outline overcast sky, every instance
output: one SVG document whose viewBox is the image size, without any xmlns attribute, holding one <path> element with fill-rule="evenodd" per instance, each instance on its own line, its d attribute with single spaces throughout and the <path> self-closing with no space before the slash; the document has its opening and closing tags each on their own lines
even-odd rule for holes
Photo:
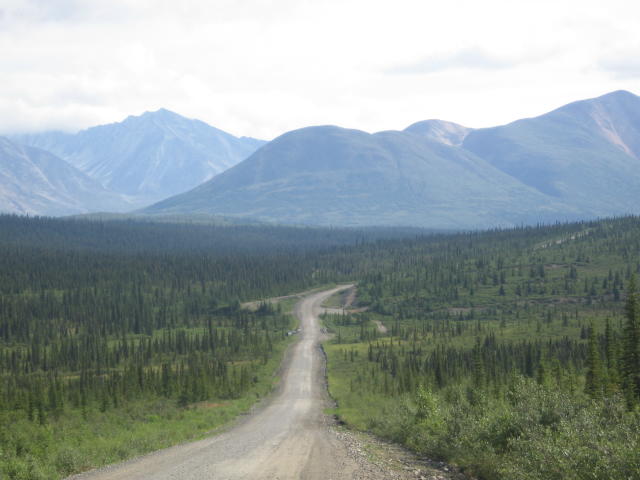
<svg viewBox="0 0 640 480">
<path fill-rule="evenodd" d="M 286 131 L 309 125 L 332 124 L 371 131 L 403 128 L 416 121 L 431 118 L 447 119 L 471 127 L 491 126 L 542 113 L 566 103 L 623 88 L 640 94 L 640 2 L 633 0 L 514 0 L 436 0 L 315 0 L 0 0 L 0 133 L 52 129 L 78 130 L 164 107 L 188 117 L 198 118 L 233 134 L 270 139 Z"/>
</svg>

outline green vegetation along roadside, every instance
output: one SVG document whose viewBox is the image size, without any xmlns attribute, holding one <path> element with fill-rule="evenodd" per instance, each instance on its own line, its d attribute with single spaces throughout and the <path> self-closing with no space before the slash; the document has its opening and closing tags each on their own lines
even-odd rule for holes
<svg viewBox="0 0 640 480">
<path fill-rule="evenodd" d="M 133 221 L 94 222 L 0 216 L 0 473 L 9 478 L 55 478 L 101 463 L 204 434 L 245 408 L 270 388 L 273 372 L 293 326 L 290 317 L 267 303 L 250 312 L 240 307 L 242 302 L 309 290 L 329 283 L 358 282 L 358 314 L 326 317 L 335 339 L 327 345 L 331 394 L 339 401 L 338 414 L 348 423 L 458 465 L 486 479 L 527 478 L 638 478 L 639 324 L 630 279 L 640 272 L 640 219 L 634 217 L 568 224 L 455 234 L 263 227 L 153 224 Z"/>
<path fill-rule="evenodd" d="M 0 443 L 2 447 L 1 466 L 3 474 L 12 479 L 53 479 L 122 460 L 185 441 L 199 438 L 247 411 L 272 390 L 283 353 L 293 338 L 286 333 L 296 327 L 293 319 L 265 306 L 255 313 L 241 311 L 210 316 L 208 320 L 216 326 L 208 330 L 193 328 L 164 328 L 147 335 L 127 335 L 124 340 L 97 340 L 98 345 L 83 346 L 84 339 L 74 346 L 67 340 L 53 341 L 40 351 L 34 348 L 28 353 L 19 346 L 12 347 L 10 360 L 23 367 L 28 365 L 32 372 L 24 373 L 18 369 L 3 381 Z M 76 347 L 81 360 L 79 373 L 71 362 L 65 364 L 58 351 L 73 352 Z M 33 363 L 37 355 L 47 358 L 50 365 Z M 241 321 L 238 328 L 230 324 Z"/>
<path fill-rule="evenodd" d="M 640 308 L 632 277 L 640 271 L 640 225 L 636 218 L 602 222 L 566 233 L 550 227 L 534 228 L 526 238 L 517 231 L 451 236 L 440 247 L 412 242 L 395 252 L 395 268 L 386 272 L 376 272 L 359 282 L 359 303 L 369 303 L 370 311 L 349 315 L 325 315 L 325 324 L 335 335 L 327 343 L 329 391 L 338 404 L 337 415 L 352 428 L 369 431 L 432 457 L 456 464 L 470 474 L 485 479 L 640 479 Z M 376 321 L 388 326 L 388 334 L 380 333 Z"/>
<path fill-rule="evenodd" d="M 60 415 L 34 421 L 14 412 L 4 412 L 0 420 L 2 427 L 0 441 L 3 445 L 2 464 L 2 473 L 12 479 L 54 479 L 121 461 L 176 444 L 201 438 L 230 423 L 240 415 L 249 411 L 257 402 L 271 391 L 277 379 L 276 375 L 287 341 L 277 346 L 272 357 L 254 372 L 256 381 L 236 399 L 213 394 L 205 400 L 194 402 L 150 394 L 130 401 L 124 401 L 120 407 L 105 409 L 96 402 L 90 402 L 83 410 L 68 405 Z"/>
<path fill-rule="evenodd" d="M 277 230 L 243 230 L 236 232 L 214 228 L 128 223 L 98 224 L 89 222 L 11 217 L 1 217 L 0 266 L 0 479 L 55 479 L 202 436 L 240 415 L 271 391 L 285 348 L 295 338 L 287 334 L 296 327 L 296 320 L 288 312 L 296 300 L 283 301 L 280 305 L 261 304 L 254 310 L 241 309 L 240 301 L 252 298 L 265 298 L 320 285 L 321 278 L 312 279 L 309 270 L 281 260 L 285 235 Z"/>
</svg>

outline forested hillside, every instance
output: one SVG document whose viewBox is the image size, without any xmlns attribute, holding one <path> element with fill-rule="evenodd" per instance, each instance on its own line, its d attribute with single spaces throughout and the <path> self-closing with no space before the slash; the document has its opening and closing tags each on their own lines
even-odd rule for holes
<svg viewBox="0 0 640 480">
<path fill-rule="evenodd" d="M 640 223 L 636 217 L 598 222 L 405 240 L 377 252 L 394 265 L 370 272 L 359 283 L 360 306 L 370 306 L 367 312 L 349 315 L 334 315 L 325 319 L 336 335 L 326 347 L 329 358 L 329 387 L 338 404 L 337 414 L 350 425 L 375 432 L 431 456 L 459 464 L 468 471 L 485 479 L 603 479 L 640 478 L 640 341 L 638 293 L 633 279 L 640 271 Z"/>
<path fill-rule="evenodd" d="M 361 232 L 319 232 L 289 229 L 150 224 L 131 222 L 87 222 L 0 216 L 0 478 L 53 479 L 201 435 L 243 411 L 269 390 L 294 323 L 286 311 L 264 306 L 255 311 L 241 310 L 239 302 L 294 292 L 327 282 L 330 276 L 347 274 L 353 264 L 329 264 L 324 270 L 309 250 L 363 241 Z"/>
<path fill-rule="evenodd" d="M 0 221 L 0 473 L 11 479 L 56 478 L 201 435 L 245 410 L 269 391 L 295 322 L 286 313 L 292 303 L 245 310 L 241 302 L 292 293 L 337 282 L 357 282 L 361 313 L 326 318 L 335 338 L 325 346 L 329 359 L 329 386 L 343 421 L 460 465 L 484 478 L 636 478 L 640 471 L 639 446 L 640 361 L 637 296 L 632 295 L 632 277 L 640 271 L 640 219 L 634 217 L 572 224 L 453 234 L 437 234 L 414 230 L 355 230 L 174 224 L 131 221 L 89 221 L 3 216 Z"/>
</svg>

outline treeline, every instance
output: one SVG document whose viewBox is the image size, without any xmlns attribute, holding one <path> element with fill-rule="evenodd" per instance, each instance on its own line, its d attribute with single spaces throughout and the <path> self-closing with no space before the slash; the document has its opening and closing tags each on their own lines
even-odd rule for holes
<svg viewBox="0 0 640 480">
<path fill-rule="evenodd" d="M 355 246 L 379 240 L 402 238 L 417 235 L 428 235 L 428 231 L 416 228 L 326 228 L 274 226 L 267 224 L 246 225 L 218 224 L 212 221 L 184 220 L 180 223 L 140 218 L 136 219 L 115 220 L 72 218 L 30 217 L 17 215 L 0 214 L 0 245 L 46 249 L 100 252 L 137 253 L 159 253 L 196 252 L 223 257 L 244 254 L 254 255 L 261 253 L 273 254 L 312 251 L 339 246 Z"/>
</svg>

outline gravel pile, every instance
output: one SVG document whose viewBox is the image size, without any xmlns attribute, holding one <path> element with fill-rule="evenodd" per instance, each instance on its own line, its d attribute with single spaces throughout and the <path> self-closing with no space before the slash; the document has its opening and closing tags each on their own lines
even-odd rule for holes
<svg viewBox="0 0 640 480">
<path fill-rule="evenodd" d="M 330 430 L 344 447 L 347 455 L 359 465 L 362 471 L 360 475 L 354 478 L 361 479 L 419 480 L 470 480 L 470 478 L 462 473 L 457 469 L 443 462 L 434 461 L 416 455 L 397 445 L 389 443 L 363 433 L 350 431 L 340 426 L 332 426 Z"/>
</svg>

